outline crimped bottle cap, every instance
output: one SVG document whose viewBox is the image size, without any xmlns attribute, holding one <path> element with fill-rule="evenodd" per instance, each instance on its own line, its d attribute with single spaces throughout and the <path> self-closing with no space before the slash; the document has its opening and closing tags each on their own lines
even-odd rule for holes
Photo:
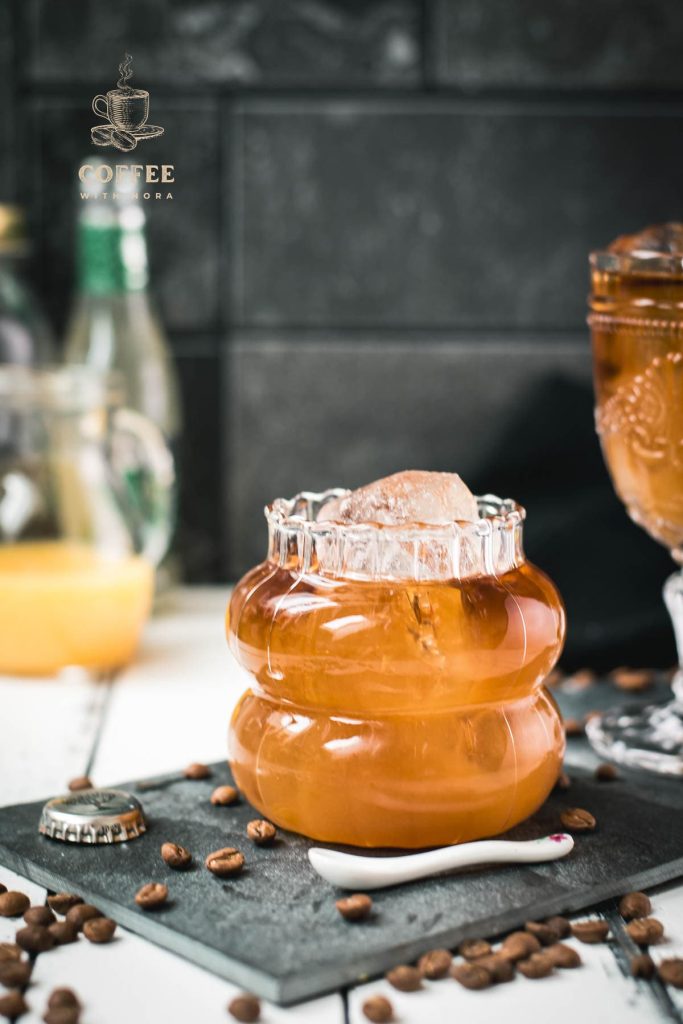
<svg viewBox="0 0 683 1024">
<path fill-rule="evenodd" d="M 108 844 L 127 841 L 143 834 L 147 830 L 142 807 L 136 798 L 123 790 L 93 788 L 76 792 L 49 800 L 43 808 L 39 825 L 39 832 L 48 837 L 66 842 L 89 844 Z"/>
</svg>

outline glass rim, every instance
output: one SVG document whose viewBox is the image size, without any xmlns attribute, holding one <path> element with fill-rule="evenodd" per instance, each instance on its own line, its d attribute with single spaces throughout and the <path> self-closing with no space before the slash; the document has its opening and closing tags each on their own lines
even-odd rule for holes
<svg viewBox="0 0 683 1024">
<path fill-rule="evenodd" d="M 0 365 L 0 399 L 6 407 L 25 409 L 27 402 L 34 407 L 59 411 L 87 411 L 100 406 L 112 406 L 121 404 L 124 396 L 123 381 L 120 371 L 110 370 L 102 371 L 85 364 L 61 365 L 56 364 L 37 367 L 17 365 Z"/>
<path fill-rule="evenodd" d="M 683 276 L 683 255 L 679 254 L 658 252 L 646 249 L 638 250 L 628 253 L 619 253 L 601 249 L 593 251 L 589 254 L 589 263 L 593 270 L 610 273 L 633 274 L 649 274 L 655 276 Z"/>
</svg>

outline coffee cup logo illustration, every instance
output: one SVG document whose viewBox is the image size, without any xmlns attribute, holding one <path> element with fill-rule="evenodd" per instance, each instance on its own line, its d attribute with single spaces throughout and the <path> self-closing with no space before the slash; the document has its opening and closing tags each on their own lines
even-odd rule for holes
<svg viewBox="0 0 683 1024">
<path fill-rule="evenodd" d="M 107 123 L 91 127 L 91 140 L 98 147 L 113 147 L 124 152 L 130 152 L 136 148 L 138 142 L 157 137 L 164 133 L 164 128 L 156 125 L 148 124 L 149 110 L 149 91 L 134 88 L 128 84 L 133 74 L 132 67 L 132 55 L 126 54 L 124 60 L 119 66 L 119 79 L 115 88 L 106 93 L 95 96 L 92 103 L 92 110 Z"/>
</svg>

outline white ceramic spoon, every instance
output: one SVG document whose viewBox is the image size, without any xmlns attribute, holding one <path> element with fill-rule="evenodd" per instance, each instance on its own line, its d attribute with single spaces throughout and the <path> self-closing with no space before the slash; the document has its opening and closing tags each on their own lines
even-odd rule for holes
<svg viewBox="0 0 683 1024">
<path fill-rule="evenodd" d="M 309 861 L 316 872 L 331 884 L 347 889 L 366 890 L 376 889 L 422 878 L 450 870 L 483 864 L 506 863 L 529 863 L 549 861 L 565 857 L 573 848 L 575 840 L 568 834 L 554 834 L 540 839 L 520 842 L 495 840 L 480 841 L 413 854 L 388 857 L 374 857 L 349 854 L 330 849 L 313 847 L 308 852 Z"/>
</svg>

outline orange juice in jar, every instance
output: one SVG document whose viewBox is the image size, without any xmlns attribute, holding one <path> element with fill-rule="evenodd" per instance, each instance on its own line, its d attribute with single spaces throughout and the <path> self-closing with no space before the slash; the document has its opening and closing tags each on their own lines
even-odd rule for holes
<svg viewBox="0 0 683 1024">
<path fill-rule="evenodd" d="M 557 589 L 542 572 L 525 561 L 522 546 L 523 508 L 490 496 L 477 499 L 472 519 L 439 523 L 342 522 L 325 516 L 325 507 L 340 500 L 341 491 L 275 501 L 266 511 L 270 536 L 268 559 L 241 579 L 231 600 L 228 632 L 232 651 L 254 679 L 235 710 L 230 729 L 230 758 L 236 782 L 250 802 L 275 823 L 318 840 L 372 847 L 419 847 L 457 843 L 500 833 L 534 812 L 552 789 L 562 763 L 564 736 L 557 707 L 541 683 L 557 660 L 564 636 L 564 611 Z"/>
</svg>

